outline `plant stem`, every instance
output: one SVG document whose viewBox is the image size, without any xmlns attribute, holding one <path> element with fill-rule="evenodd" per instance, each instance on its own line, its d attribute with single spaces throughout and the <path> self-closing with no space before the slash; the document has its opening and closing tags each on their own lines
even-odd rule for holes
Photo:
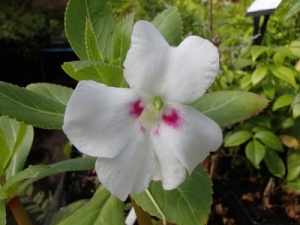
<svg viewBox="0 0 300 225">
<path fill-rule="evenodd" d="M 158 212 L 161 216 L 162 217 L 163 225 L 167 225 L 166 219 L 158 204 L 157 203 L 148 189 L 145 190 L 145 191 L 147 195 L 155 207 Z"/>
<path fill-rule="evenodd" d="M 16 196 L 9 201 L 8 205 L 10 208 L 18 224 L 19 225 L 32 225 L 32 224 L 25 209 L 21 203 L 19 198 L 20 197 Z"/>
<path fill-rule="evenodd" d="M 138 205 L 137 204 L 131 196 L 130 197 L 131 201 L 135 211 L 137 218 L 138 224 L 141 225 L 152 225 L 152 223 L 150 215 L 146 212 Z"/>
</svg>

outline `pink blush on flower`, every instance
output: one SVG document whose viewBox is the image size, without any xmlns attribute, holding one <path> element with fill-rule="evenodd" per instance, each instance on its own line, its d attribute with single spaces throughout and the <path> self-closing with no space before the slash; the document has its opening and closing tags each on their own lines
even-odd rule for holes
<svg viewBox="0 0 300 225">
<path fill-rule="evenodd" d="M 140 106 L 141 100 L 142 99 L 140 99 L 136 101 L 131 104 L 131 110 L 129 111 L 130 115 L 131 115 L 136 118 L 138 118 L 141 114 L 143 112 L 144 108 Z"/>
<path fill-rule="evenodd" d="M 171 113 L 169 115 L 165 114 L 163 114 L 162 118 L 163 122 L 170 126 L 174 128 L 178 128 L 180 124 L 180 121 L 181 119 L 177 110 L 176 109 L 172 109 Z"/>
</svg>

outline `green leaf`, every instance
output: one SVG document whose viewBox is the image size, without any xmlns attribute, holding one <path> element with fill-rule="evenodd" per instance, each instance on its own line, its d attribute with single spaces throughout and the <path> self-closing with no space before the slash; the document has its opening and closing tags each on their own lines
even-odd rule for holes
<svg viewBox="0 0 300 225">
<path fill-rule="evenodd" d="M 274 52 L 278 53 L 286 57 L 293 59 L 297 58 L 296 57 L 293 53 L 288 47 L 282 46 L 277 46 L 279 47 L 275 47 L 273 48 Z"/>
<path fill-rule="evenodd" d="M 294 96 L 290 95 L 281 95 L 281 96 L 277 98 L 273 105 L 272 110 L 275 111 L 278 109 L 288 106 L 292 104 L 294 99 Z"/>
<path fill-rule="evenodd" d="M 248 140 L 253 136 L 251 132 L 243 130 L 235 132 L 228 137 L 225 141 L 225 142 L 224 146 L 227 147 L 237 146 L 241 144 L 246 142 Z"/>
<path fill-rule="evenodd" d="M 0 117 L 0 118 L 0 126 L 4 132 L 7 139 L 10 155 L 9 153 L 10 158 L 10 162 L 8 166 L 6 173 L 6 180 L 12 176 L 23 169 L 26 160 L 32 145 L 34 133 L 33 131 L 33 127 L 17 121 L 4 116 Z"/>
<path fill-rule="evenodd" d="M 296 179 L 298 180 L 287 182 L 283 187 L 285 188 L 289 188 L 295 190 L 296 192 L 300 192 L 300 179 Z"/>
<path fill-rule="evenodd" d="M 7 142 L 7 138 L 5 133 L 1 126 L 0 127 L 0 155 L 1 153 L 0 162 L 0 176 L 4 175 L 10 159 L 11 153 Z"/>
<path fill-rule="evenodd" d="M 300 116 L 300 103 L 296 103 L 298 104 L 293 105 L 292 114 L 294 119 L 295 119 Z"/>
<path fill-rule="evenodd" d="M 134 15 L 132 14 L 128 16 L 117 25 L 113 38 L 111 54 L 111 61 L 113 61 L 114 65 L 116 65 L 121 68 L 122 68 L 126 55 L 130 47 L 131 41 L 131 35 L 133 30 L 134 20 Z"/>
<path fill-rule="evenodd" d="M 288 155 L 287 162 L 287 175 L 286 179 L 289 181 L 291 181 L 295 179 L 299 176 L 300 172 L 300 152 L 298 151 L 289 150 L 290 154 Z"/>
<path fill-rule="evenodd" d="M 154 25 L 160 32 L 169 44 L 175 46 L 179 45 L 182 39 L 183 28 L 182 23 L 181 17 L 177 9 L 175 8 L 170 8 L 165 10 L 161 13 L 156 16 L 152 22 Z"/>
<path fill-rule="evenodd" d="M 61 221 L 64 219 L 65 219 L 73 213 L 78 209 L 85 205 L 88 201 L 88 199 L 84 199 L 77 201 L 68 205 L 62 209 L 57 212 L 53 217 L 50 225 L 56 225 Z"/>
<path fill-rule="evenodd" d="M 257 84 L 267 76 L 268 72 L 268 68 L 264 67 L 259 67 L 253 72 L 252 77 L 252 84 L 255 85 Z"/>
<path fill-rule="evenodd" d="M 6 213 L 6 202 L 0 199 L 0 220 L 2 225 L 3 223 L 3 225 L 7 224 Z"/>
<path fill-rule="evenodd" d="M 67 37 L 73 49 L 77 55 L 81 60 L 89 60 L 88 54 L 86 48 L 86 40 L 89 44 L 95 40 L 86 39 L 86 20 L 91 21 L 91 26 L 93 29 L 95 37 L 97 37 L 97 41 L 100 51 L 102 60 L 106 60 L 109 56 L 111 45 L 112 38 L 113 34 L 116 24 L 116 19 L 113 13 L 106 0 L 69 0 L 66 10 L 65 19 L 65 29 Z"/>
<path fill-rule="evenodd" d="M 273 58 L 274 65 L 280 65 L 284 64 L 284 62 L 286 58 L 285 56 L 277 52 L 273 55 L 272 59 Z"/>
<path fill-rule="evenodd" d="M 0 188 L 0 200 L 3 199 L 7 199 L 17 195 L 17 193 L 16 189 L 21 181 L 23 181 L 27 179 L 36 177 L 43 169 L 47 168 L 47 166 L 43 165 L 37 165 L 33 166 L 30 166 L 24 170 L 16 174 L 7 180 L 3 186 L 1 187 Z"/>
<path fill-rule="evenodd" d="M 249 74 L 245 74 L 247 75 L 244 75 L 240 82 L 240 86 L 242 90 L 249 90 L 251 88 L 252 82 L 252 76 Z"/>
<path fill-rule="evenodd" d="M 48 166 L 41 170 L 40 171 L 36 176 L 30 178 L 24 182 L 18 187 L 17 192 L 20 193 L 25 190 L 28 186 L 29 185 L 36 181 L 49 176 L 52 175 L 65 172 L 72 171 L 81 171 L 93 169 L 95 165 L 96 158 L 90 157 L 80 157 L 78 158 L 70 159 L 62 161 L 52 165 Z"/>
<path fill-rule="evenodd" d="M 71 224 L 82 225 L 102 224 L 109 225 L 124 225 L 124 214 L 123 216 L 124 203 L 122 202 L 114 196 L 113 196 L 102 186 L 100 186 L 94 195 L 86 204 L 74 211 L 74 213 L 64 219 L 55 224 L 60 225 L 73 225 Z"/>
<path fill-rule="evenodd" d="M 27 89 L 36 93 L 44 96 L 51 99 L 51 100 L 55 101 L 64 105 L 68 105 L 67 104 L 73 92 L 73 89 L 59 85 L 55 84 L 45 83 L 35 83 L 27 86 L 26 89 Z"/>
<path fill-rule="evenodd" d="M 269 47 L 261 46 L 259 46 L 255 45 L 251 47 L 250 51 L 252 56 L 252 60 L 255 61 L 256 61 L 257 58 L 262 54 L 270 49 Z"/>
<path fill-rule="evenodd" d="M 268 104 L 268 100 L 256 94 L 248 92 L 236 91 L 221 91 L 206 94 L 194 103 L 191 105 L 196 108 L 196 109 L 212 119 L 216 122 L 221 126 L 226 126 L 249 118 L 260 113 Z"/>
<path fill-rule="evenodd" d="M 266 80 L 268 79 L 264 80 L 261 84 L 261 85 L 263 89 L 264 94 L 269 98 L 272 99 L 274 98 L 276 90 L 276 86 L 273 80 Z"/>
<path fill-rule="evenodd" d="M 273 74 L 274 75 L 280 79 L 285 81 L 292 85 L 295 89 L 296 87 L 295 74 L 293 70 L 287 67 L 283 66 L 279 66 L 279 67 L 272 68 L 271 71 Z"/>
<path fill-rule="evenodd" d="M 296 41 L 291 42 L 289 46 L 290 50 L 294 53 L 293 54 L 299 58 L 300 56 L 300 41 L 298 40 L 294 40 Z"/>
<path fill-rule="evenodd" d="M 245 152 L 247 157 L 251 162 L 254 166 L 254 167 L 258 169 L 261 167 L 259 166 L 260 162 L 264 159 L 266 153 L 266 149 L 265 149 L 264 145 L 261 144 L 258 140 L 254 139 L 254 140 L 248 143 L 246 147 Z"/>
<path fill-rule="evenodd" d="M 263 143 L 267 146 L 278 151 L 283 151 L 283 146 L 280 140 L 273 132 L 265 130 L 263 130 L 258 132 L 253 136 L 256 138 L 257 138 Z"/>
<path fill-rule="evenodd" d="M 298 16 L 297 15 L 300 11 L 300 2 L 298 1 L 294 1 L 290 8 L 289 9 L 286 13 L 284 19 L 283 18 L 283 23 L 287 21 L 285 20 L 287 20 L 294 16 Z"/>
<path fill-rule="evenodd" d="M 65 108 L 65 105 L 44 96 L 17 86 L 0 81 L 0 114 L 8 116 L 17 120 L 37 127 L 49 129 L 59 129 L 62 127 Z"/>
<path fill-rule="evenodd" d="M 0 199 L 4 199 L 10 197 L 8 196 L 13 196 L 18 195 L 24 191 L 29 185 L 38 180 L 48 176 L 69 171 L 75 171 L 88 170 L 94 168 L 96 159 L 91 157 L 81 157 L 79 158 L 65 160 L 50 166 L 44 165 L 40 165 L 30 166 L 24 170 L 19 172 L 7 180 L 5 184 L 0 188 Z"/>
<path fill-rule="evenodd" d="M 161 219 L 165 218 L 166 221 L 180 225 L 184 224 L 193 225 L 203 225 L 207 223 L 209 213 L 212 200 L 212 196 L 211 181 L 202 165 L 199 165 L 191 175 L 186 178 L 185 182 L 175 189 L 169 191 L 163 190 L 161 181 L 151 182 L 149 189 L 137 195 L 131 195 L 134 199 L 144 210 Z"/>
<path fill-rule="evenodd" d="M 97 38 L 93 29 L 91 21 L 88 19 L 86 19 L 85 39 L 85 43 L 87 55 L 88 55 L 88 59 L 92 61 L 102 61 L 98 43 L 97 42 Z"/>
<path fill-rule="evenodd" d="M 69 75 L 75 79 L 79 81 L 82 80 L 92 80 L 96 81 L 100 83 L 103 83 L 109 86 L 117 87 L 124 86 L 124 83 L 123 70 L 117 67 L 99 62 L 93 61 L 72 61 L 74 62 L 70 62 L 64 63 L 62 67 L 65 72 Z"/>
<path fill-rule="evenodd" d="M 269 149 L 267 149 L 265 158 L 264 159 L 265 162 L 269 171 L 275 176 L 281 178 L 285 175 L 285 167 L 284 163 L 280 157 L 278 156 L 277 152 Z"/>
</svg>

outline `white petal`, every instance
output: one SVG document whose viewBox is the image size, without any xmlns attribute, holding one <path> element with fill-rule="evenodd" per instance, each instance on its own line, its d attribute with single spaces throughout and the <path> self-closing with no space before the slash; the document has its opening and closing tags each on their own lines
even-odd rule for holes
<svg viewBox="0 0 300 225">
<path fill-rule="evenodd" d="M 124 76 L 130 87 L 134 89 L 148 94 L 152 96 L 156 96 L 161 89 L 161 84 L 164 79 L 163 76 L 162 69 L 166 66 L 170 48 L 168 44 L 158 30 L 150 23 L 146 21 L 138 21 L 134 26 L 133 34 L 131 38 L 131 46 L 126 56 L 126 59 L 124 63 Z"/>
<path fill-rule="evenodd" d="M 131 42 L 131 46 L 126 58 L 124 65 L 125 68 L 124 75 L 131 88 L 141 91 L 153 96 L 159 96 L 170 101 L 185 103 L 189 103 L 194 101 L 203 95 L 207 89 L 213 82 L 219 70 L 219 57 L 217 49 L 207 40 L 194 36 L 187 37 L 177 48 L 170 47 L 160 33 L 151 23 L 144 21 L 140 21 L 135 24 Z"/>
<path fill-rule="evenodd" d="M 134 137 L 136 133 L 140 133 L 140 126 L 136 118 L 130 114 L 130 112 L 133 102 L 138 100 L 139 98 L 131 89 L 125 89 L 108 87 L 102 84 L 92 81 L 80 81 L 77 86 L 67 105 L 64 120 L 63 129 L 72 143 L 82 152 L 88 155 L 96 157 L 115 157 L 128 143 L 130 139 Z"/>
<path fill-rule="evenodd" d="M 189 106 L 177 105 L 171 108 L 176 115 L 168 114 L 163 120 L 160 126 L 159 135 L 164 142 L 169 146 L 173 153 L 188 170 L 190 174 L 196 166 L 200 163 L 208 156 L 210 152 L 218 149 L 222 142 L 222 132 L 220 127 L 211 119 Z"/>
<path fill-rule="evenodd" d="M 201 97 L 211 85 L 217 76 L 219 69 L 219 55 L 216 47 L 209 41 L 196 36 L 190 36 L 183 41 L 177 48 L 172 48 L 166 74 L 164 74 L 165 78 L 164 87 L 162 87 L 162 91 L 164 91 L 163 96 L 167 96 L 167 100 L 184 103 L 190 103 Z"/>
<path fill-rule="evenodd" d="M 159 163 L 160 173 L 156 173 L 154 180 L 162 180 L 163 188 L 166 190 L 170 190 L 175 188 L 181 184 L 185 179 L 186 175 L 186 169 L 184 165 L 179 161 L 171 150 L 162 140 L 160 136 L 155 135 L 152 137 L 152 141 L 154 152 L 154 153 Z"/>
<path fill-rule="evenodd" d="M 127 198 L 128 194 L 133 193 L 139 193 L 143 191 L 148 187 L 149 183 L 153 178 L 155 173 L 155 163 L 153 151 L 150 149 L 150 145 L 148 140 L 143 134 L 139 134 L 132 139 L 121 153 L 114 158 L 98 158 L 96 162 L 96 169 L 98 177 L 100 181 L 112 194 L 116 196 L 123 201 Z"/>
</svg>

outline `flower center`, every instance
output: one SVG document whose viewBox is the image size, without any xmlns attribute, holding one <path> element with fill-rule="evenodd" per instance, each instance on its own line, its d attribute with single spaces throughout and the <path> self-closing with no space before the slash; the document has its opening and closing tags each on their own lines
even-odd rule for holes
<svg viewBox="0 0 300 225">
<path fill-rule="evenodd" d="M 153 102 L 154 108 L 157 112 L 161 110 L 163 106 L 163 102 L 161 97 L 157 96 L 153 99 Z"/>
</svg>

